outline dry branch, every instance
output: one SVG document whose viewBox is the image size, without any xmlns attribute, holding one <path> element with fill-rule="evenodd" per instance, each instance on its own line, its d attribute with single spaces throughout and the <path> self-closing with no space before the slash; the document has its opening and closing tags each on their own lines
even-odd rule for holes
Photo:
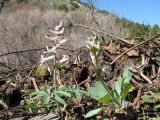
<svg viewBox="0 0 160 120">
<path fill-rule="evenodd" d="M 113 64 L 125 54 L 133 49 L 142 45 L 151 41 L 160 36 L 160 34 L 157 35 L 148 40 L 140 42 L 140 43 L 130 48 L 117 57 L 117 58 L 110 63 L 112 65 Z"/>
<path fill-rule="evenodd" d="M 112 37 L 126 43 L 130 45 L 133 45 L 131 43 L 126 40 L 116 36 L 112 34 L 106 32 L 102 30 L 99 30 L 95 28 L 83 25 L 79 24 L 74 24 L 74 26 L 78 26 L 83 28 L 93 30 L 100 33 L 104 34 L 110 37 Z"/>
<path fill-rule="evenodd" d="M 46 48 L 37 48 L 35 49 L 22 50 L 16 51 L 5 53 L 0 55 L 0 57 L 6 56 L 12 54 L 14 54 L 26 52 L 37 51 L 45 49 Z"/>
</svg>

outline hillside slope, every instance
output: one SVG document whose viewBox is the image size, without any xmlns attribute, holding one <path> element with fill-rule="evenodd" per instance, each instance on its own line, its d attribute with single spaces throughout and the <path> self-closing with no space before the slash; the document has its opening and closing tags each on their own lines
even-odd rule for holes
<svg viewBox="0 0 160 120">
<path fill-rule="evenodd" d="M 94 14 L 95 19 L 99 22 L 99 26 L 94 22 L 92 14 L 92 10 L 80 3 L 73 1 L 72 2 L 76 3 L 80 7 L 73 9 L 70 1 L 66 0 L 53 0 L 50 4 L 50 1 L 33 0 L 32 2 L 22 2 L 18 3 L 14 1 L 9 2 L 2 10 L 0 14 L 0 38 L 1 36 L 0 43 L 0 54 L 9 53 L 9 52 L 32 49 L 42 48 L 48 44 L 44 38 L 44 36 L 47 32 L 48 28 L 52 28 L 56 24 L 62 19 L 67 27 L 66 33 L 70 40 L 70 44 L 73 48 L 77 48 L 81 47 L 85 45 L 85 41 L 89 39 L 87 38 L 92 35 L 91 31 L 79 27 L 75 27 L 74 24 L 81 24 L 96 28 L 96 29 L 100 28 L 108 33 L 112 33 L 117 36 L 121 37 L 125 37 L 127 34 L 126 30 L 120 26 L 116 24 L 116 17 L 112 13 L 106 14 L 101 13 L 96 11 Z M 1 62 L 9 64 L 11 63 L 16 66 L 20 64 L 22 65 L 29 64 L 37 62 L 39 56 L 41 52 L 33 51 L 29 52 L 13 54 L 1 58 Z M 63 9 L 63 5 L 66 5 L 69 10 L 67 10 Z"/>
</svg>

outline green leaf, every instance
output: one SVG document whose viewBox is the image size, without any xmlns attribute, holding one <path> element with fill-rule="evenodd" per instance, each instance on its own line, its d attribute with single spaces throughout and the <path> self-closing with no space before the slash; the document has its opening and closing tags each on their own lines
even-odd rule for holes
<svg viewBox="0 0 160 120">
<path fill-rule="evenodd" d="M 93 98 L 97 100 L 98 100 L 104 97 L 108 94 L 107 91 L 103 85 L 101 81 L 96 81 L 95 86 L 96 87 L 92 87 L 88 88 L 89 96 L 90 94 L 91 98 Z"/>
<path fill-rule="evenodd" d="M 52 87 L 48 87 L 46 91 L 48 94 L 51 94 Z"/>
<path fill-rule="evenodd" d="M 145 95 L 141 97 L 144 103 L 150 103 L 154 102 L 154 98 L 151 97 L 153 96 Z"/>
<path fill-rule="evenodd" d="M 103 116 L 102 120 L 110 120 L 108 118 L 104 117 Z"/>
<path fill-rule="evenodd" d="M 121 110 L 125 108 L 126 107 L 125 104 L 125 99 L 121 99 L 120 108 Z"/>
<path fill-rule="evenodd" d="M 160 103 L 159 105 L 155 105 L 154 108 L 155 109 L 160 109 Z"/>
<path fill-rule="evenodd" d="M 50 100 L 51 97 L 48 95 L 46 96 L 44 96 L 43 99 L 44 104 L 48 104 Z"/>
<path fill-rule="evenodd" d="M 62 90 L 66 89 L 66 86 L 64 85 L 60 85 L 58 88 L 58 90 Z"/>
<path fill-rule="evenodd" d="M 108 104 L 110 100 L 110 98 L 109 94 L 105 95 L 104 97 L 99 99 L 99 101 L 103 103 Z"/>
<path fill-rule="evenodd" d="M 160 120 L 160 117 L 156 116 L 158 117 L 149 118 L 149 120 Z"/>
<path fill-rule="evenodd" d="M 120 76 L 115 84 L 115 89 L 118 95 L 120 96 L 122 91 L 123 80 L 122 76 L 121 78 Z"/>
<path fill-rule="evenodd" d="M 128 93 L 132 86 L 131 83 L 127 83 L 124 85 L 124 89 L 121 96 L 124 100 L 125 99 Z"/>
<path fill-rule="evenodd" d="M 55 95 L 55 100 L 60 103 L 64 105 L 66 105 L 66 103 L 61 97 L 56 94 Z"/>
<path fill-rule="evenodd" d="M 36 103 L 30 103 L 26 105 L 25 104 L 24 108 L 29 109 L 37 108 L 38 107 Z"/>
<path fill-rule="evenodd" d="M 29 91 L 25 92 L 24 96 L 27 96 L 36 91 L 34 90 L 27 90 Z"/>
<path fill-rule="evenodd" d="M 50 94 L 50 97 L 54 97 L 56 93 L 54 92 L 56 91 L 52 91 Z"/>
<path fill-rule="evenodd" d="M 100 49 L 95 47 L 92 47 L 91 50 L 92 53 L 95 54 L 100 52 Z"/>
<path fill-rule="evenodd" d="M 125 78 L 124 84 L 125 83 L 129 83 L 129 81 L 130 81 L 132 77 L 132 73 L 130 72 L 128 68 L 125 68 L 123 72 L 123 78 Z"/>
<path fill-rule="evenodd" d="M 104 80 L 105 74 L 102 70 L 101 68 L 100 68 L 96 70 L 97 79 L 100 80 Z"/>
<path fill-rule="evenodd" d="M 83 116 L 86 118 L 92 117 L 98 114 L 102 111 L 102 108 L 99 108 L 97 109 L 89 111 L 86 115 Z"/>
<path fill-rule="evenodd" d="M 32 97 L 37 96 L 44 96 L 48 94 L 44 91 L 35 91 L 37 92 L 33 92 L 29 95 Z"/>
<path fill-rule="evenodd" d="M 71 94 L 69 92 L 63 91 L 57 91 L 56 93 L 67 97 L 71 97 Z"/>
<path fill-rule="evenodd" d="M 48 95 L 49 94 L 44 91 L 36 91 L 38 92 L 34 92 L 29 95 L 33 98 L 31 99 L 35 99 L 39 97 L 43 97 Z"/>
<path fill-rule="evenodd" d="M 53 109 L 54 104 L 53 103 L 50 103 L 46 104 L 46 107 L 51 108 L 52 107 Z"/>
<path fill-rule="evenodd" d="M 160 92 L 156 93 L 154 93 L 153 96 L 157 98 L 159 98 L 160 96 Z"/>
</svg>

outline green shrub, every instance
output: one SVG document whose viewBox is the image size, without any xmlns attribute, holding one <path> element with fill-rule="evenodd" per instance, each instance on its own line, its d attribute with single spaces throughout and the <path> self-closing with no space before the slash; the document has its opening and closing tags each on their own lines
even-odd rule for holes
<svg viewBox="0 0 160 120">
<path fill-rule="evenodd" d="M 44 77 L 49 75 L 48 71 L 47 67 L 48 69 L 48 66 L 43 64 L 43 65 L 37 67 L 36 74 L 36 75 L 38 78 L 43 80 Z"/>
<path fill-rule="evenodd" d="M 69 0 L 72 2 L 76 1 L 76 2 L 80 3 L 80 0 Z"/>
<path fill-rule="evenodd" d="M 92 8 L 91 7 L 89 4 L 89 3 L 82 2 L 81 4 L 86 7 L 88 8 Z"/>
<path fill-rule="evenodd" d="M 106 15 L 110 13 L 109 12 L 105 10 L 98 10 L 98 12 Z"/>
<path fill-rule="evenodd" d="M 117 17 L 116 22 L 116 23 L 120 25 L 124 28 L 125 28 L 129 30 L 132 36 L 139 37 L 143 37 L 145 35 L 152 36 L 156 34 L 160 29 L 160 27 L 158 25 L 154 25 L 154 26 L 144 24 L 136 23 L 132 21 L 130 21 L 124 18 L 121 19 Z"/>
<path fill-rule="evenodd" d="M 86 92 L 82 90 L 81 89 L 79 86 L 75 85 L 67 85 L 69 86 L 61 85 L 57 87 L 59 88 L 55 89 L 54 90 L 53 86 L 50 86 L 48 85 L 46 86 L 41 86 L 39 90 L 39 91 L 34 90 L 30 90 L 25 93 L 25 95 L 30 97 L 32 99 L 32 103 L 26 103 L 24 106 L 24 108 L 28 109 L 32 109 L 40 107 L 45 107 L 49 108 L 57 105 L 63 106 L 65 108 L 67 106 L 67 102 L 66 101 L 70 99 L 81 99 L 79 98 L 83 95 L 81 94 L 86 94 Z M 56 104 L 57 103 L 59 104 Z"/>
<path fill-rule="evenodd" d="M 72 8 L 70 9 L 74 10 L 79 8 L 80 6 L 76 3 L 73 1 L 70 2 L 70 3 L 72 6 Z"/>
<path fill-rule="evenodd" d="M 61 5 L 57 8 L 60 10 L 65 10 L 63 11 L 68 12 L 68 7 L 64 4 L 62 5 Z"/>
</svg>

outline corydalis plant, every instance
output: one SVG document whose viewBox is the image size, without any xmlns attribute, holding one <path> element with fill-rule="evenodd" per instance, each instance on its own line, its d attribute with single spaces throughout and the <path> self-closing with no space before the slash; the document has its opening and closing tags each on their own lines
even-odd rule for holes
<svg viewBox="0 0 160 120">
<path fill-rule="evenodd" d="M 112 89 L 104 82 L 105 78 L 105 70 L 107 70 L 103 67 L 98 67 L 98 64 L 101 62 L 99 61 L 101 50 L 101 44 L 102 44 L 100 40 L 99 40 L 97 36 L 96 35 L 93 39 L 88 42 L 87 47 L 89 48 L 90 52 L 90 56 L 93 64 L 96 70 L 96 80 L 95 87 L 90 87 L 88 88 L 88 92 L 90 96 L 90 97 L 98 101 L 103 103 L 104 104 L 112 103 L 113 104 L 115 108 L 122 109 L 126 107 L 125 104 L 125 99 L 127 95 L 129 90 L 131 87 L 130 81 L 131 77 L 131 75 L 130 71 L 126 68 L 124 69 L 123 76 L 119 78 L 118 79 L 114 87 L 114 89 Z M 85 115 L 85 118 L 91 117 L 97 114 L 102 111 L 103 107 L 100 107 L 100 108 L 90 111 Z"/>
<path fill-rule="evenodd" d="M 65 28 L 63 27 L 63 23 L 61 19 L 59 26 L 58 24 L 54 29 L 55 30 L 50 29 L 49 32 L 49 34 L 45 36 L 45 38 L 53 42 L 53 45 L 50 49 L 47 45 L 46 47 L 46 51 L 44 53 L 44 55 L 43 55 L 41 55 L 41 59 L 40 64 L 41 65 L 47 61 L 52 60 L 54 60 L 55 62 L 56 58 L 56 52 L 57 48 L 58 48 L 68 40 L 67 38 L 63 36 Z M 68 60 L 69 59 L 68 55 L 63 55 L 61 60 L 57 61 L 58 63 L 62 63 Z M 50 36 L 50 34 L 51 33 L 55 36 Z M 45 54 L 45 56 L 46 56 L 48 57 L 44 57 Z"/>
<path fill-rule="evenodd" d="M 97 65 L 99 54 L 100 56 L 101 46 L 100 48 L 101 43 L 97 36 L 96 36 L 92 39 L 91 39 L 88 41 L 86 47 L 87 45 L 87 47 L 90 51 L 90 55 L 92 62 L 96 69 L 97 69 Z"/>
<path fill-rule="evenodd" d="M 60 85 L 56 90 L 51 86 L 41 86 L 39 90 L 40 91 L 29 91 L 25 94 L 31 97 L 29 98 L 32 98 L 33 102 L 33 103 L 26 104 L 24 107 L 28 109 L 30 108 L 33 109 L 31 108 L 44 107 L 48 107 L 48 108 L 52 107 L 57 103 L 61 106 L 63 106 L 65 108 L 67 105 L 67 99 L 73 98 L 78 99 L 80 99 L 81 94 L 85 94 L 86 93 L 82 90 L 76 85 L 64 86 L 66 85 Z"/>
</svg>

